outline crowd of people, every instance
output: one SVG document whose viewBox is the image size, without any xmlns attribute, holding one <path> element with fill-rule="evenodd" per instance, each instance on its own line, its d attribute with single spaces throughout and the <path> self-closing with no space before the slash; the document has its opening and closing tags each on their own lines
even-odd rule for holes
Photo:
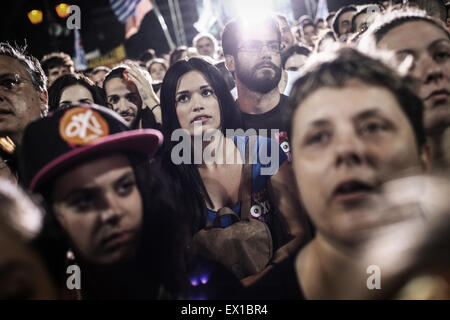
<svg viewBox="0 0 450 320">
<path fill-rule="evenodd" d="M 320 20 L 304 15 L 292 22 L 283 14 L 271 13 L 250 22 L 241 16 L 228 21 L 218 39 L 209 33 L 200 33 L 192 40 L 192 47 L 179 47 L 167 54 L 157 55 L 153 49 L 146 50 L 138 60 L 127 59 L 116 65 L 78 71 L 69 55 L 61 52 L 48 53 L 39 61 L 22 48 L 0 42 L 0 239 L 0 298 L 45 299 L 450 299 L 450 102 L 450 2 L 411 0 L 394 4 L 385 2 L 344 7 Z"/>
</svg>

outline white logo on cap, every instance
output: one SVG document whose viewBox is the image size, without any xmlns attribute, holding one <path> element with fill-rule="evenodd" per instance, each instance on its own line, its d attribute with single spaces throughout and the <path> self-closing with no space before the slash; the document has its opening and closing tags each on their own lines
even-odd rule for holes
<svg viewBox="0 0 450 320">
<path fill-rule="evenodd" d="M 72 120 L 65 129 L 65 132 L 68 137 L 75 137 L 77 136 L 82 139 L 89 140 L 95 139 L 97 137 L 102 135 L 103 131 L 99 123 L 96 118 L 92 116 L 92 112 L 93 111 L 89 110 L 85 113 L 72 116 Z M 87 137 L 87 131 L 89 128 L 93 133 Z"/>
<path fill-rule="evenodd" d="M 88 144 L 97 139 L 108 135 L 109 129 L 107 122 L 102 118 L 100 114 L 93 110 L 80 107 L 69 110 L 63 117 L 60 124 L 60 134 L 63 139 L 72 144 L 81 145 Z"/>
</svg>

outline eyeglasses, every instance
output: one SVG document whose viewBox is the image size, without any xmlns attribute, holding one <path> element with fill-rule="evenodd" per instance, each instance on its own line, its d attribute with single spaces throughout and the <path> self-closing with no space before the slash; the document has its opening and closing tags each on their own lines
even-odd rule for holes
<svg viewBox="0 0 450 320">
<path fill-rule="evenodd" d="M 237 49 L 241 51 L 254 52 L 261 52 L 264 47 L 267 47 L 268 51 L 272 53 L 279 53 L 280 51 L 280 42 L 276 41 L 270 41 L 265 43 L 261 41 L 255 40 L 251 41 L 248 41 L 243 43 L 243 44 Z"/>
</svg>

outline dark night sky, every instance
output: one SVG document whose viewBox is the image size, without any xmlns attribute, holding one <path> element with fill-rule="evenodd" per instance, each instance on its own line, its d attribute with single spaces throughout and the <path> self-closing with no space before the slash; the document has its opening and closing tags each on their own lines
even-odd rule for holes
<svg viewBox="0 0 450 320">
<path fill-rule="evenodd" d="M 0 6 L 3 15 L 0 21 L 0 41 L 15 41 L 19 44 L 23 44 L 26 37 L 29 52 L 39 58 L 46 53 L 56 50 L 64 51 L 72 55 L 73 51 L 73 33 L 65 28 L 65 20 L 58 17 L 54 11 L 54 6 L 62 1 L 47 0 L 50 14 L 46 14 L 44 0 L 16 0 L 12 1 L 1 1 Z M 116 18 L 109 6 L 108 0 L 76 0 L 66 2 L 79 5 L 81 9 L 81 35 L 85 51 L 90 52 L 98 47 L 103 54 L 123 43 L 124 27 Z M 153 48 L 159 53 L 169 51 L 161 28 L 153 10 L 145 18 L 139 32 L 124 43 L 129 57 L 137 57 L 144 49 Z M 183 20 L 188 41 L 191 41 L 196 32 L 192 25 L 198 18 L 195 0 L 180 0 L 180 6 L 183 13 Z M 26 15 L 28 11 L 39 7 L 44 13 L 44 22 L 39 25 L 32 25 Z M 167 0 L 156 0 L 161 11 L 172 34 L 172 38 L 175 39 L 173 32 Z M 329 10 L 334 10 L 338 7 L 351 3 L 367 3 L 372 1 L 356 0 L 329 0 Z M 47 32 L 49 25 L 57 23 L 65 29 L 59 37 L 50 37 Z M 295 16 L 300 16 L 302 8 L 302 0 L 291 0 Z"/>
<path fill-rule="evenodd" d="M 29 52 L 40 58 L 46 53 L 59 49 L 72 55 L 73 51 L 73 31 L 68 31 L 65 27 L 65 19 L 58 18 L 53 8 L 62 1 L 48 0 L 50 14 L 46 14 L 43 0 L 32 1 L 17 0 L 13 1 L 2 1 L 0 5 L 4 16 L 0 21 L 0 41 L 14 41 L 22 45 L 27 42 Z M 81 6 L 81 36 L 85 51 L 89 52 L 99 48 L 102 54 L 107 52 L 124 42 L 124 26 L 119 22 L 110 8 L 108 0 L 77 0 L 67 2 Z M 162 30 L 153 10 L 145 18 L 138 33 L 124 43 L 129 57 L 137 57 L 139 53 L 148 48 L 153 48 L 158 52 L 164 52 L 169 50 Z M 181 10 L 184 14 L 183 19 L 186 25 L 186 32 L 189 40 L 193 38 L 195 31 L 191 25 L 198 19 L 194 0 L 180 1 Z M 40 8 L 44 13 L 44 22 L 38 25 L 32 25 L 25 14 L 30 10 Z M 159 7 L 174 38 L 169 12 L 166 0 L 157 0 Z M 56 23 L 65 29 L 60 36 L 51 38 L 47 32 L 49 25 Z"/>
</svg>

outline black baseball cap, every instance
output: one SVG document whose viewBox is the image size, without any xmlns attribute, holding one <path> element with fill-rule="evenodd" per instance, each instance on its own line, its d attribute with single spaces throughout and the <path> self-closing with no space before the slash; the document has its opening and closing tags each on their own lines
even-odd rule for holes
<svg viewBox="0 0 450 320">
<path fill-rule="evenodd" d="M 152 129 L 145 129 L 131 130 L 123 119 L 115 112 L 107 108 L 96 105 L 77 105 L 59 109 L 45 117 L 37 120 L 29 124 L 25 131 L 19 155 L 20 169 L 20 177 L 25 187 L 35 192 L 47 182 L 57 175 L 91 157 L 111 152 L 128 152 L 139 153 L 152 156 L 163 142 L 163 136 L 160 131 Z"/>
</svg>

